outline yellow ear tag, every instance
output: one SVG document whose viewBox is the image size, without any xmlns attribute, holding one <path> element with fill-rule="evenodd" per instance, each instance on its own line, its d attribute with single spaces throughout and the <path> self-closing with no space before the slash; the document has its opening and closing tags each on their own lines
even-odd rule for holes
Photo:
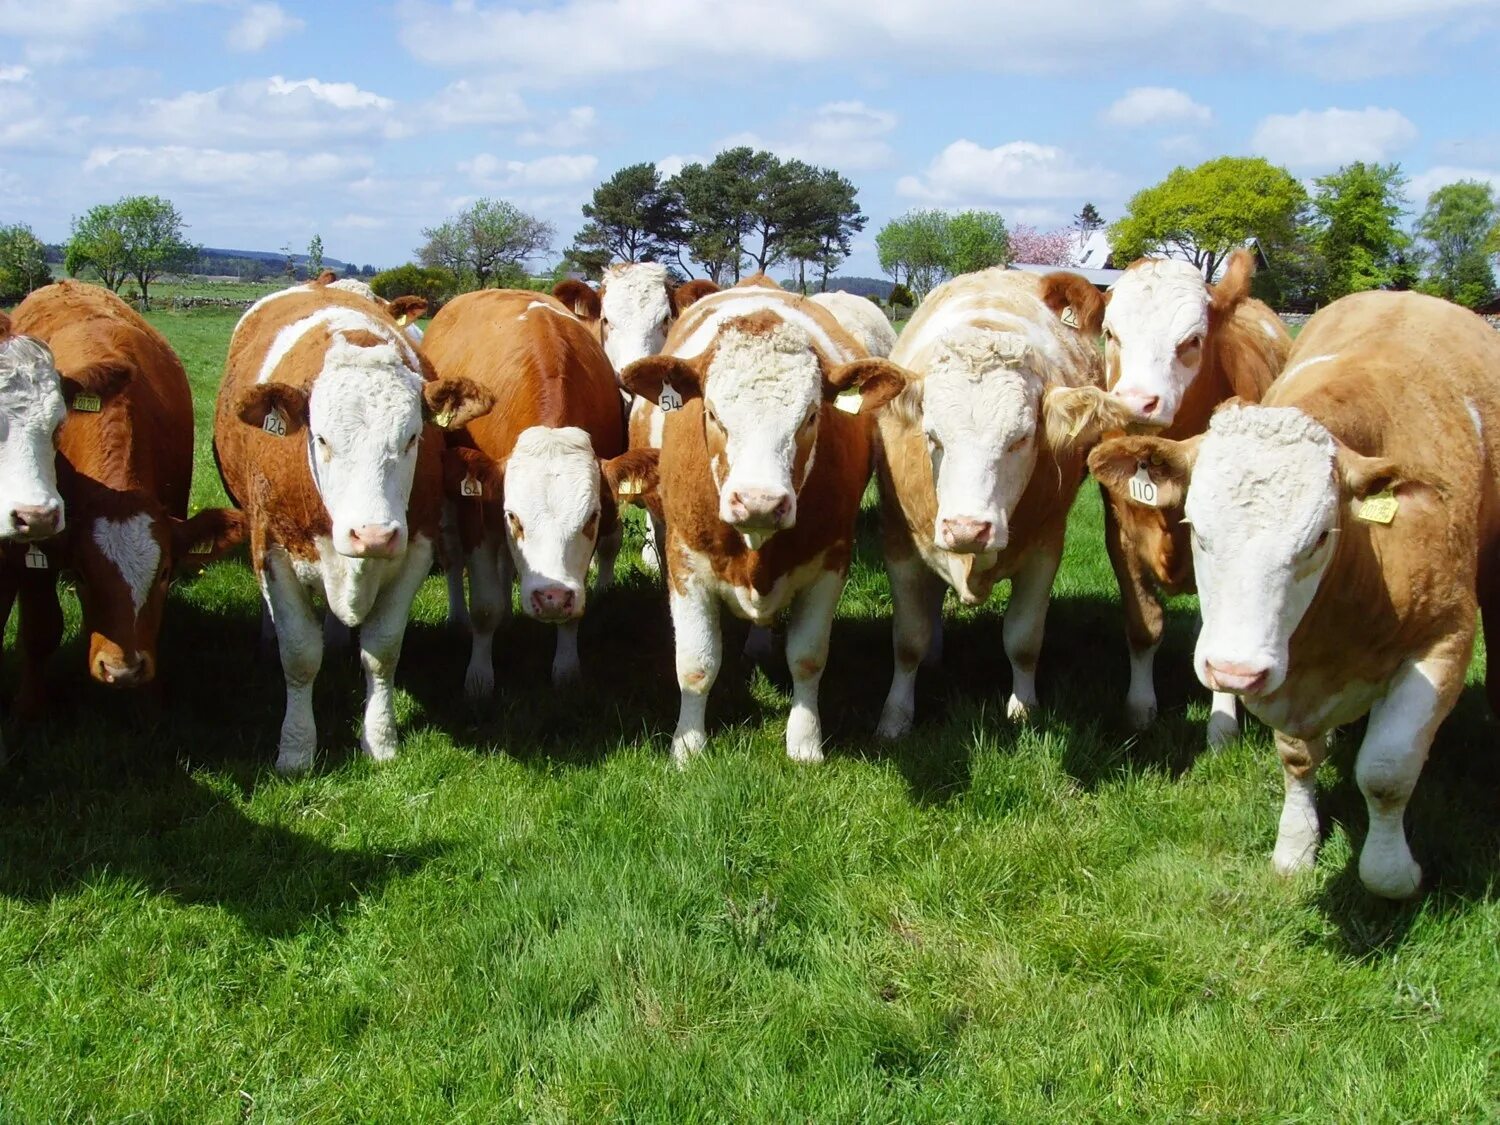
<svg viewBox="0 0 1500 1125">
<path fill-rule="evenodd" d="M 862 406 L 862 394 L 855 394 L 839 395 L 835 400 L 836 408 L 846 413 L 857 415 L 860 411 Z"/>
<path fill-rule="evenodd" d="M 643 491 L 640 481 L 633 479 L 625 479 L 620 481 L 617 487 L 617 494 L 621 496 L 629 496 L 638 495 Z"/>
<path fill-rule="evenodd" d="M 101 408 L 101 400 L 98 395 L 83 393 L 76 394 L 71 404 L 72 410 L 80 412 L 99 412 Z"/>
<path fill-rule="evenodd" d="M 1060 317 L 1062 323 L 1067 326 L 1076 329 L 1080 328 L 1077 314 L 1071 306 L 1067 306 Z"/>
<path fill-rule="evenodd" d="M 279 410 L 274 410 L 266 414 L 262 427 L 265 432 L 280 437 L 285 437 L 287 432 L 287 422 Z"/>
<path fill-rule="evenodd" d="M 409 316 L 404 314 L 398 318 L 396 322 L 399 327 L 404 327 L 408 324 Z"/>
<path fill-rule="evenodd" d="M 465 477 L 460 484 L 460 493 L 462 497 L 482 497 L 483 493 L 482 483 L 471 475 Z"/>
<path fill-rule="evenodd" d="M 208 555 L 213 552 L 214 545 L 212 540 L 204 540 L 193 544 L 188 550 L 188 554 L 197 556 Z"/>
<path fill-rule="evenodd" d="M 1385 525 L 1391 524 L 1399 508 L 1399 501 L 1390 490 L 1364 498 L 1356 512 L 1357 517 L 1363 521 Z"/>
<path fill-rule="evenodd" d="M 441 428 L 448 429 L 452 423 L 454 415 L 452 409 L 446 409 L 434 416 L 434 422 Z"/>
</svg>

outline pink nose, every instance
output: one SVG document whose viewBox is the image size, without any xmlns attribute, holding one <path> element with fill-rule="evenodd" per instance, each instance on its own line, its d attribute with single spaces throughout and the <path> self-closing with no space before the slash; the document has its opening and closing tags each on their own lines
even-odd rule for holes
<svg viewBox="0 0 1500 1125">
<path fill-rule="evenodd" d="M 1205 660 L 1206 678 L 1211 689 L 1239 694 L 1256 694 L 1266 683 L 1270 669 L 1268 665 L 1225 661 Z"/>
<path fill-rule="evenodd" d="M 400 526 L 393 524 L 369 524 L 355 527 L 350 530 L 349 536 L 355 557 L 366 557 L 389 558 L 396 554 L 400 539 Z"/>
<path fill-rule="evenodd" d="M 740 489 L 731 493 L 728 502 L 729 512 L 735 525 L 740 527 L 761 528 L 782 528 L 787 526 L 793 503 L 791 494 L 785 491 L 768 489 Z"/>
<path fill-rule="evenodd" d="M 1158 395 L 1136 390 L 1127 389 L 1115 392 L 1120 401 L 1129 407 L 1142 419 L 1160 420 L 1161 408 L 1161 401 Z"/>
<path fill-rule="evenodd" d="M 16 506 L 10 514 L 10 525 L 16 537 L 29 540 L 44 538 L 54 535 L 61 529 L 62 507 L 57 501 L 38 506 Z"/>
<path fill-rule="evenodd" d="M 97 665 L 95 678 L 106 684 L 119 687 L 134 687 L 151 680 L 150 670 L 145 657 L 139 654 L 119 664 L 101 657 Z"/>
<path fill-rule="evenodd" d="M 940 522 L 942 545 L 946 550 L 963 553 L 976 553 L 996 548 L 993 522 L 966 518 L 945 518 Z"/>
<path fill-rule="evenodd" d="M 564 619 L 574 615 L 575 595 L 573 590 L 562 586 L 547 586 L 535 590 L 530 594 L 534 617 L 546 620 Z"/>
</svg>

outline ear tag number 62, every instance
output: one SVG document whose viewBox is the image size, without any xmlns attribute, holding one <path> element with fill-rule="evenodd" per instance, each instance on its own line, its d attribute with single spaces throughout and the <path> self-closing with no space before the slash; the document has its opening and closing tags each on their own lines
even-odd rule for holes
<svg viewBox="0 0 1500 1125">
<path fill-rule="evenodd" d="M 1159 506 L 1159 490 L 1143 464 L 1130 479 L 1128 483 L 1129 495 L 1133 501 L 1144 506 L 1155 508 Z"/>
</svg>

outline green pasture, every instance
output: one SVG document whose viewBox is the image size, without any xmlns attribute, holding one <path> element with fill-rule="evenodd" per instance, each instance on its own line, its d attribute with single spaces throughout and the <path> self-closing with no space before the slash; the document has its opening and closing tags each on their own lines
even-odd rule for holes
<svg viewBox="0 0 1500 1125">
<path fill-rule="evenodd" d="M 404 744 L 398 761 L 376 768 L 356 755 L 363 682 L 353 659 L 328 660 L 317 693 L 323 762 L 310 778 L 282 781 L 271 770 L 284 696 L 278 662 L 257 650 L 257 590 L 241 558 L 176 587 L 162 644 L 163 699 L 113 694 L 87 681 L 76 636 L 54 662 L 52 718 L 5 732 L 12 759 L 0 776 L 0 1121 L 385 1121 L 877 1122 L 1175 1120 L 1472 1122 L 1500 1118 L 1500 768 L 1495 723 L 1473 685 L 1442 732 L 1407 819 L 1427 883 L 1409 905 L 1370 899 L 1354 873 L 1366 815 L 1351 772 L 1359 731 L 1345 731 L 1320 780 L 1327 837 L 1316 872 L 1285 883 L 1268 866 L 1283 785 L 1267 731 L 1252 722 L 1243 742 L 1213 756 L 1201 750 L 1208 702 L 1189 671 L 1194 603 L 1177 601 L 1158 668 L 1163 720 L 1137 738 L 1120 721 L 1127 666 L 1116 589 L 1103 551 L 1098 496 L 1082 492 L 1050 618 L 1040 680 L 1045 714 L 1020 730 L 1003 719 L 1009 676 L 999 640 L 1003 596 L 977 612 L 950 608 L 946 666 L 923 672 L 915 734 L 897 747 L 871 737 L 891 671 L 888 594 L 869 509 L 821 693 L 830 760 L 815 768 L 789 764 L 782 749 L 789 679 L 730 657 L 711 700 L 711 748 L 685 773 L 666 754 L 677 705 L 668 614 L 658 583 L 634 569 L 641 529 L 632 524 L 619 588 L 592 605 L 580 640 L 587 687 L 561 696 L 548 686 L 552 633 L 521 620 L 503 637 L 495 701 L 475 711 L 461 697 L 468 641 L 447 629 L 441 580 L 421 590 L 398 678 Z M 197 505 L 223 503 L 209 448 L 212 401 L 234 315 L 154 313 L 188 365 L 199 407 Z M 737 654 L 745 627 L 729 623 L 725 651 Z"/>
</svg>

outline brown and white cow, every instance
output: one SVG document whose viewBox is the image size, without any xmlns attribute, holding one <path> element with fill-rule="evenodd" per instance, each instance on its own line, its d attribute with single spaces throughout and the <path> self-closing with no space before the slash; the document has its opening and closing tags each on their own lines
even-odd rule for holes
<svg viewBox="0 0 1500 1125">
<path fill-rule="evenodd" d="M 1292 340 L 1279 318 L 1261 302 L 1248 297 L 1254 259 L 1242 249 L 1232 255 L 1221 282 L 1208 286 L 1195 266 L 1176 260 L 1141 260 L 1131 265 L 1109 291 L 1102 318 L 1090 318 L 1085 327 L 1105 331 L 1108 399 L 1074 395 L 1075 403 L 1120 430 L 1155 432 L 1177 441 L 1204 432 L 1213 410 L 1230 397 L 1257 403 L 1285 364 Z M 1155 719 L 1154 658 L 1163 636 L 1165 616 L 1160 597 L 1193 592 L 1194 585 L 1188 539 L 1180 504 L 1172 505 L 1142 482 L 1099 478 L 1105 494 L 1105 538 L 1125 612 L 1131 675 L 1125 704 L 1130 725 L 1142 730 Z M 1215 692 L 1207 732 L 1209 746 L 1218 746 L 1236 737 L 1238 729 L 1233 695 Z"/>
<path fill-rule="evenodd" d="M 227 492 L 244 509 L 251 536 L 251 557 L 277 636 L 287 687 L 287 707 L 279 743 L 277 769 L 288 772 L 310 768 L 317 743 L 311 690 L 322 660 L 323 635 L 310 594 L 320 592 L 337 621 L 357 630 L 368 690 L 361 745 L 375 759 L 389 759 L 398 749 L 392 683 L 412 599 L 433 561 L 442 497 L 443 428 L 458 429 L 490 408 L 490 395 L 465 380 L 429 378 L 431 372 L 390 314 L 364 298 L 325 286 L 299 287 L 261 299 L 241 318 L 232 337 L 216 410 L 215 449 Z"/>
<path fill-rule="evenodd" d="M 1182 442 L 1132 436 L 1103 443 L 1092 457 L 1110 474 L 1144 472 L 1173 499 L 1184 493 L 1204 623 L 1193 662 L 1204 685 L 1240 696 L 1248 710 L 1275 729 L 1287 789 L 1272 863 L 1286 874 L 1312 865 L 1319 837 L 1314 775 L 1333 729 L 1369 715 L 1354 770 L 1368 805 L 1369 829 L 1359 860 L 1360 879 L 1375 894 L 1398 899 L 1416 893 L 1422 876 L 1405 839 L 1403 814 L 1436 731 L 1463 689 L 1479 612 L 1483 613 L 1488 652 L 1500 645 L 1500 337 L 1477 316 L 1435 298 L 1412 293 L 1370 292 L 1340 299 L 1312 318 L 1295 343 L 1287 370 L 1258 406 L 1231 404 L 1215 414 L 1206 434 Z M 1486 682 L 1491 707 L 1500 713 L 1500 663 L 1490 662 Z"/>
<path fill-rule="evenodd" d="M 194 425 L 191 395 L 183 365 L 164 338 L 120 298 L 105 288 L 67 280 L 35 290 L 14 312 L 13 330 L 47 345 L 56 369 L 65 372 L 69 410 L 57 436 L 59 480 L 68 516 L 67 528 L 18 563 L 24 568 L 20 594 L 26 654 L 21 707 L 31 713 L 41 708 L 42 663 L 59 645 L 64 625 L 54 579 L 60 569 L 75 572 L 88 648 L 88 673 L 101 683 L 125 687 L 151 683 L 157 672 L 157 644 L 170 580 L 176 570 L 209 562 L 237 544 L 243 532 L 239 512 L 213 508 L 186 519 L 193 463 Z"/>
<path fill-rule="evenodd" d="M 556 299 L 530 291 L 484 290 L 456 297 L 432 320 L 423 352 L 440 375 L 466 378 L 493 396 L 495 408 L 468 426 L 465 436 L 486 458 L 478 463 L 461 448 L 449 451 L 462 462 L 462 471 L 450 470 L 450 493 L 456 483 L 469 580 L 469 607 L 473 646 L 464 688 L 471 698 L 488 697 L 494 686 L 492 647 L 495 630 L 509 613 L 512 577 L 519 571 L 522 610 L 529 616 L 559 626 L 552 678 L 559 685 L 579 678 L 577 630 L 585 608 L 588 566 L 597 553 L 599 590 L 610 586 L 622 534 L 614 498 L 634 459 L 625 456 L 625 432 L 615 374 L 608 358 L 589 330 Z"/>
<path fill-rule="evenodd" d="M 897 335 L 887 315 L 868 298 L 842 291 L 813 293 L 810 299 L 828 309 L 845 329 L 858 340 L 871 356 L 888 357 L 896 346 Z"/>
<path fill-rule="evenodd" d="M 1075 274 L 1038 275 L 992 268 L 952 279 L 929 294 L 901 336 L 890 359 L 912 375 L 906 390 L 878 415 L 883 547 L 892 587 L 895 671 L 877 731 L 882 738 L 900 738 L 912 725 L 918 665 L 927 657 L 941 619 L 941 602 L 950 586 L 968 606 L 982 603 L 1002 578 L 1013 582 L 1002 635 L 1014 677 L 1006 714 L 1022 719 L 1038 704 L 1035 676 L 1053 580 L 1061 560 L 1068 514 L 1082 480 L 1086 435 L 1064 433 L 1059 441 L 1048 439 L 1049 391 L 1103 386 L 1103 365 L 1093 338 L 1064 323 L 1052 306 L 1090 308 L 1100 300 L 1094 288 Z"/>
<path fill-rule="evenodd" d="M 632 392 L 668 407 L 661 446 L 659 492 L 666 525 L 666 560 L 681 708 L 671 747 L 679 765 L 706 745 L 706 700 L 721 666 L 720 606 L 762 627 L 789 609 L 786 649 L 794 687 L 786 741 L 788 756 L 799 761 L 820 761 L 822 737 L 817 701 L 834 613 L 847 576 L 858 506 L 871 469 L 871 412 L 901 390 L 904 377 L 888 361 L 869 358 L 826 310 L 805 299 L 774 289 L 730 289 L 696 301 L 672 329 L 662 355 L 637 361 L 622 373 Z M 837 408 L 832 401 L 844 390 L 860 389 L 856 415 Z"/>
<path fill-rule="evenodd" d="M 67 414 L 66 395 L 82 389 L 60 377 L 46 344 L 15 332 L 8 316 L 0 310 L 0 428 L 0 544 L 24 543 L 53 536 L 65 526 L 64 503 L 57 484 L 55 451 L 56 435 Z"/>
</svg>

